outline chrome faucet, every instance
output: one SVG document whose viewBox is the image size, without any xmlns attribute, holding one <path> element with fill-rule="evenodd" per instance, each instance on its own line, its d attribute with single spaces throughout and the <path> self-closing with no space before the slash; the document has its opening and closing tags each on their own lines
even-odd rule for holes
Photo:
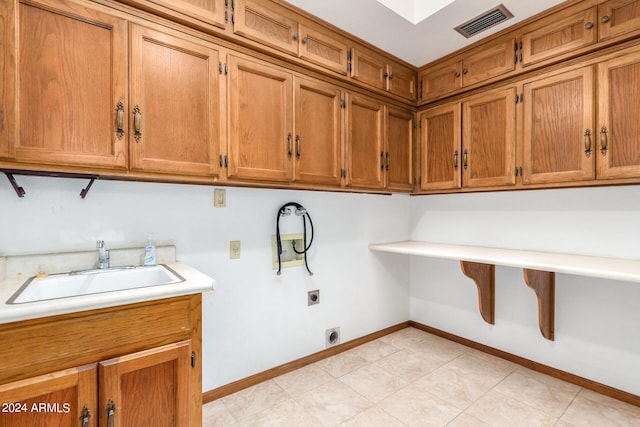
<svg viewBox="0 0 640 427">
<path fill-rule="evenodd" d="M 109 252 L 110 251 L 105 248 L 105 244 L 103 240 L 98 240 L 100 241 L 97 241 L 98 254 L 98 258 L 99 268 L 102 269 L 106 269 L 110 267 L 110 259 Z"/>
</svg>

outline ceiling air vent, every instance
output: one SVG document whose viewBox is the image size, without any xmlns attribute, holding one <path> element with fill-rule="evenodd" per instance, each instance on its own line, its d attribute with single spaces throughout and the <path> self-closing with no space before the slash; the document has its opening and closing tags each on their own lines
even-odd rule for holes
<svg viewBox="0 0 640 427">
<path fill-rule="evenodd" d="M 467 38 L 469 38 L 489 28 L 513 17 L 513 14 L 502 4 L 499 5 L 484 13 L 454 28 L 458 32 Z"/>
</svg>

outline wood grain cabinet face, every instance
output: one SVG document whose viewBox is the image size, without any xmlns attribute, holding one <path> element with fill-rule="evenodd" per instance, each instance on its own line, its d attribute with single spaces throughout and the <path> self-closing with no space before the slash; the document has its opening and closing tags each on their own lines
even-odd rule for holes
<svg viewBox="0 0 640 427">
<path fill-rule="evenodd" d="M 299 23 L 295 18 L 278 11 L 263 6 L 257 2 L 249 0 L 235 0 L 235 8 L 233 14 L 233 29 L 234 33 L 277 49 L 290 54 L 298 55 L 299 49 Z"/>
<path fill-rule="evenodd" d="M 640 51 L 636 49 L 626 55 L 598 64 L 598 101 L 599 109 L 597 127 L 595 134 L 596 145 L 594 153 L 597 157 L 597 179 L 640 177 L 640 124 L 637 113 L 640 109 Z"/>
<path fill-rule="evenodd" d="M 161 15 L 172 14 L 182 14 L 202 22 L 202 23 L 215 26 L 221 28 L 225 28 L 226 19 L 225 18 L 225 3 L 230 0 L 124 0 L 122 1 L 144 9 L 150 9 Z"/>
<path fill-rule="evenodd" d="M 446 94 L 462 88 L 462 61 L 454 61 L 456 62 L 447 63 L 423 70 L 420 74 L 421 94 L 421 100 L 424 101 L 435 99 Z"/>
<path fill-rule="evenodd" d="M 341 106 L 341 102 L 344 96 L 342 91 L 331 85 L 314 80 L 295 77 L 295 135 L 294 139 L 295 163 L 295 178 L 296 182 L 326 185 L 340 185 L 342 179 L 341 174 L 344 161 L 344 115 Z"/>
<path fill-rule="evenodd" d="M 38 3 L 19 3 L 17 12 L 19 32 L 18 53 L 18 136 L 13 154 L 17 161 L 33 163 L 123 169 L 128 166 L 127 161 L 125 129 L 118 134 L 118 105 L 127 106 L 126 77 L 126 21 L 79 5 L 62 1 Z"/>
<path fill-rule="evenodd" d="M 347 153 L 348 159 L 348 186 L 377 189 L 384 189 L 384 159 L 385 155 L 383 130 L 384 122 L 384 106 L 380 103 L 368 98 L 353 95 L 349 95 L 347 104 L 348 120 Z"/>
<path fill-rule="evenodd" d="M 398 64 L 387 64 L 387 90 L 391 93 L 407 99 L 414 100 L 416 99 L 416 82 L 417 74 L 412 70 Z"/>
<path fill-rule="evenodd" d="M 90 410 L 89 427 L 98 427 L 97 416 L 97 397 L 98 391 L 97 364 L 89 364 L 11 383 L 0 385 L 0 401 L 5 405 L 13 405 L 4 409 L 0 419 L 0 427 L 31 426 L 77 426 L 82 425 L 80 421 L 84 407 Z M 51 405 L 48 407 L 40 407 L 42 403 Z"/>
<path fill-rule="evenodd" d="M 523 84 L 523 125 L 524 131 L 522 176 L 524 184 L 563 182 L 595 179 L 595 160 L 598 154 L 597 145 L 597 132 L 594 128 L 594 121 L 593 66 L 583 68 Z"/>
<path fill-rule="evenodd" d="M 461 188 L 461 163 L 462 159 L 461 148 L 461 104 L 456 102 L 427 110 L 421 113 L 419 117 L 420 122 L 421 181 L 420 186 L 421 190 L 441 190 Z"/>
<path fill-rule="evenodd" d="M 351 48 L 351 77 L 356 80 L 378 89 L 384 90 L 407 99 L 415 100 L 416 73 L 408 67 L 395 63 L 393 63 L 380 56 L 362 49 Z"/>
<path fill-rule="evenodd" d="M 598 5 L 599 32 L 599 39 L 603 41 L 622 36 L 631 33 L 636 33 L 640 32 L 640 0 L 611 0 Z"/>
<path fill-rule="evenodd" d="M 131 25 L 131 62 L 130 125 L 129 142 L 132 170 L 185 175 L 211 176 L 217 173 L 217 155 L 219 119 L 218 51 L 203 44 L 185 40 L 142 26 Z"/>
<path fill-rule="evenodd" d="M 385 156 L 386 188 L 391 190 L 408 191 L 412 190 L 413 186 L 413 145 L 414 125 L 415 121 L 414 114 L 411 112 L 386 106 L 385 109 Z"/>
<path fill-rule="evenodd" d="M 326 33 L 302 24 L 299 27 L 300 57 L 314 63 L 341 74 L 347 75 L 347 58 L 348 48 L 347 44 L 343 41 Z"/>
<path fill-rule="evenodd" d="M 548 24 L 522 35 L 521 60 L 524 67 L 538 62 L 565 54 L 595 43 L 597 39 L 598 22 L 596 20 L 596 7 L 592 7 L 560 20 L 555 19 Z"/>
<path fill-rule="evenodd" d="M 514 87 L 503 89 L 499 89 L 470 97 L 462 105 L 462 162 L 463 186 L 472 188 L 515 185 L 516 107 L 515 101 L 516 91 Z"/>
<path fill-rule="evenodd" d="M 287 71 L 265 64 L 229 55 L 228 114 L 228 156 L 229 160 L 228 171 L 228 178 L 289 182 L 293 180 L 294 137 L 293 132 L 293 76 Z"/>
</svg>

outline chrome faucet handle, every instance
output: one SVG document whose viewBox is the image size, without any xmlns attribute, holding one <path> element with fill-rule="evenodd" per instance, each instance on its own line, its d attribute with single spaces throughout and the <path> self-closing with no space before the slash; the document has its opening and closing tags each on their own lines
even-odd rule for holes
<svg viewBox="0 0 640 427">
<path fill-rule="evenodd" d="M 98 249 L 103 248 L 104 248 L 104 241 L 102 240 L 98 240 L 97 243 L 97 247 Z"/>
</svg>

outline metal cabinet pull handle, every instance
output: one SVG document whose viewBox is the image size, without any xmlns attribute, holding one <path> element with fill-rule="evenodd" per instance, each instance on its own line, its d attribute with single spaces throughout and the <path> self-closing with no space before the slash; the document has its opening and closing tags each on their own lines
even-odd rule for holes
<svg viewBox="0 0 640 427">
<path fill-rule="evenodd" d="M 600 131 L 600 150 L 603 156 L 604 155 L 605 155 L 607 151 L 608 147 L 607 128 L 603 125 Z"/>
<path fill-rule="evenodd" d="M 380 154 L 381 160 L 381 170 L 384 171 L 385 167 L 385 162 L 384 153 L 385 152 L 381 151 L 381 156 Z"/>
<path fill-rule="evenodd" d="M 108 416 L 108 420 L 107 421 L 108 427 L 114 427 L 115 425 L 115 412 L 116 408 L 113 400 L 111 399 L 110 399 L 107 405 L 106 411 Z"/>
<path fill-rule="evenodd" d="M 296 155 L 297 159 L 300 159 L 301 155 L 301 140 L 298 134 L 295 138 L 296 142 Z"/>
<path fill-rule="evenodd" d="M 303 45 L 304 44 L 308 43 L 308 37 L 304 37 L 302 40 Z"/>
<path fill-rule="evenodd" d="M 590 129 L 586 129 L 584 135 L 584 144 L 586 157 L 589 157 L 591 152 L 591 133 Z"/>
<path fill-rule="evenodd" d="M 134 116 L 134 136 L 137 142 L 139 142 L 140 138 L 142 137 L 141 128 L 141 111 L 138 105 L 136 105 L 133 112 Z"/>
<path fill-rule="evenodd" d="M 298 33 L 294 33 L 293 36 L 293 40 L 297 41 L 298 39 L 299 41 L 299 35 Z"/>
<path fill-rule="evenodd" d="M 293 147 L 292 134 L 290 133 L 289 132 L 287 136 L 288 146 L 288 158 L 290 158 L 292 157 Z"/>
<path fill-rule="evenodd" d="M 468 69 L 467 68 L 463 68 L 462 73 L 466 75 L 468 73 Z"/>
<path fill-rule="evenodd" d="M 81 424 L 82 427 L 88 427 L 89 425 L 89 420 L 91 416 L 90 411 L 86 405 L 82 409 L 80 418 Z"/>
<path fill-rule="evenodd" d="M 386 171 L 389 171 L 390 167 L 390 156 L 388 151 L 386 154 Z"/>
<path fill-rule="evenodd" d="M 459 75 L 461 75 L 459 71 L 455 71 L 454 74 L 454 76 L 457 78 L 461 76 Z"/>
<path fill-rule="evenodd" d="M 118 138 L 122 138 L 124 134 L 124 106 L 122 102 L 123 101 L 119 101 L 116 107 L 117 117 L 117 126 L 116 133 L 118 137 Z"/>
<path fill-rule="evenodd" d="M 594 25 L 593 23 L 589 21 L 590 22 L 585 23 L 585 28 L 588 29 L 592 29 Z"/>
<path fill-rule="evenodd" d="M 468 151 L 465 149 L 463 153 L 463 168 L 466 170 L 468 166 Z"/>
<path fill-rule="evenodd" d="M 607 15 L 605 15 L 601 17 L 601 22 L 603 23 L 607 23 L 610 19 L 611 18 Z"/>
<path fill-rule="evenodd" d="M 459 154 L 457 150 L 454 153 L 454 160 L 453 165 L 454 169 L 457 169 L 458 167 L 458 158 Z"/>
</svg>

